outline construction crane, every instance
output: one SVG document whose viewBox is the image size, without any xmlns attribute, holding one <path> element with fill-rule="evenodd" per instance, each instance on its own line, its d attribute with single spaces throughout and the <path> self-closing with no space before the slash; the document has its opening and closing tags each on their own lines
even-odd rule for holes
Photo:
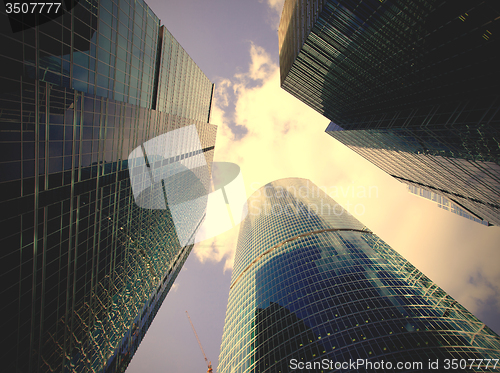
<svg viewBox="0 0 500 373">
<path fill-rule="evenodd" d="M 186 313 L 192 328 L 199 345 L 204 357 L 206 363 L 208 368 L 207 373 L 211 373 L 213 372 L 210 360 L 209 362 L 206 356 L 201 343 L 196 332 L 195 328 L 187 311 L 186 312 Z"/>
</svg>

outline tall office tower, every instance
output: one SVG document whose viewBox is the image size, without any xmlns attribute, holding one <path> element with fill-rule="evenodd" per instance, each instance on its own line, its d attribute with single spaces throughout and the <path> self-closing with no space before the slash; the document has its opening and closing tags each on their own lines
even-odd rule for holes
<svg viewBox="0 0 500 373">
<path fill-rule="evenodd" d="M 432 371 L 428 364 L 438 359 L 442 371 L 452 359 L 462 362 L 462 371 L 492 371 L 493 365 L 485 366 L 487 360 L 500 358 L 500 337 L 454 300 L 428 278 L 340 206 L 308 179 L 289 178 L 271 182 L 255 192 L 248 200 L 249 214 L 242 223 L 237 246 L 218 368 L 219 373 L 313 371 L 372 371 L 376 369 L 406 371 Z M 464 369 L 462 359 L 484 359 L 482 365 Z"/>
<path fill-rule="evenodd" d="M 210 190 L 210 171 L 217 128 L 209 123 L 213 85 L 142 0 L 79 0 L 47 5 L 31 3 L 29 14 L 3 7 L 0 25 L 0 211 L 1 231 L 0 252 L 2 372 L 123 372 L 127 366 L 192 248 L 197 227 L 204 216 L 203 196 Z"/>
<path fill-rule="evenodd" d="M 284 5 L 279 31 L 281 87 L 332 121 L 326 132 L 400 181 L 442 195 L 475 217 L 496 225 L 500 224 L 500 133 L 499 58 L 497 37 L 500 20 L 500 4 L 494 0 L 479 1 L 467 0 L 454 1 L 412 0 L 287 0 Z"/>
</svg>

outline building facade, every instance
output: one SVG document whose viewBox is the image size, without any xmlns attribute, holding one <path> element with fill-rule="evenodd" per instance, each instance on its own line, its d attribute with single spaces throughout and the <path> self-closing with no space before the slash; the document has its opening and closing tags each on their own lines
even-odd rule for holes
<svg viewBox="0 0 500 373">
<path fill-rule="evenodd" d="M 279 28 L 281 87 L 332 121 L 326 132 L 402 182 L 437 193 L 450 200 L 475 217 L 500 225 L 500 145 L 499 119 L 500 97 L 496 94 L 500 75 L 496 67 L 499 63 L 498 44 L 495 36 L 499 30 L 500 7 L 496 1 L 430 1 L 388 0 L 382 1 L 286 0 Z"/>
<path fill-rule="evenodd" d="M 436 203 L 437 207 L 455 214 L 457 215 L 484 225 L 488 225 L 488 222 L 479 219 L 469 214 L 464 210 L 457 205 L 445 198 L 438 194 L 412 185 L 408 185 L 408 192 L 423 198 L 427 199 Z"/>
<path fill-rule="evenodd" d="M 434 193 L 450 201 L 478 220 L 487 221 L 489 225 L 498 225 L 499 211 L 498 205 L 500 186 L 498 178 L 500 174 L 500 167 L 498 163 L 486 161 L 473 161 L 462 158 L 445 155 L 429 154 L 428 149 L 419 139 L 408 134 L 403 136 L 401 131 L 385 130 L 339 130 L 331 124 L 325 129 L 327 133 L 399 181 L 416 188 L 424 190 L 428 193 Z M 434 143 L 434 149 L 439 148 L 439 144 Z"/>
<path fill-rule="evenodd" d="M 291 178 L 271 182 L 255 192 L 248 200 L 249 213 L 241 226 L 236 253 L 218 367 L 220 373 L 312 371 L 362 372 L 375 370 L 422 371 L 444 370 L 455 359 L 485 359 L 500 359 L 500 337 L 458 303 L 311 182 L 305 179 Z M 493 371 L 493 366 L 482 364 L 464 368 L 462 363 L 461 371 Z"/>
<path fill-rule="evenodd" d="M 121 372 L 125 370 L 192 248 L 197 229 L 206 214 L 201 203 L 176 220 L 172 217 L 179 204 L 209 193 L 216 127 L 209 124 L 213 85 L 146 4 L 141 0 L 81 0 L 61 3 L 57 13 L 29 16 L 2 9 L 0 27 L 0 181 L 1 258 L 2 366 L 8 372 Z M 147 144 L 163 138 L 160 160 L 150 155 Z M 159 177 L 163 179 L 148 188 L 156 192 L 137 194 L 133 188 Z M 139 168 L 133 155 L 137 148 L 145 150 L 139 157 L 147 167 Z"/>
</svg>

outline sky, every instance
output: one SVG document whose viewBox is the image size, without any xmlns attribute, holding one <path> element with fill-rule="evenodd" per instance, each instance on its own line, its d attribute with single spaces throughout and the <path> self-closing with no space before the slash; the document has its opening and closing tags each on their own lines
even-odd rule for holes
<svg viewBox="0 0 500 373">
<path fill-rule="evenodd" d="M 216 93 L 210 122 L 218 126 L 214 161 L 235 163 L 240 166 L 248 196 L 268 182 L 287 177 L 307 178 L 324 189 L 336 201 L 492 329 L 500 332 L 500 227 L 486 227 L 438 208 L 436 204 L 409 193 L 406 187 L 325 133 L 329 121 L 279 87 L 278 46 L 277 32 L 283 0 L 214 0 L 210 1 L 192 0 L 149 0 L 148 4 L 201 69 L 216 86 Z M 223 329 L 232 267 L 238 231 L 237 227 L 224 234 L 196 245 L 131 362 L 126 373 L 150 372 L 159 373 L 207 372 L 205 362 L 185 312 L 189 312 L 207 356 L 216 369 Z"/>
</svg>

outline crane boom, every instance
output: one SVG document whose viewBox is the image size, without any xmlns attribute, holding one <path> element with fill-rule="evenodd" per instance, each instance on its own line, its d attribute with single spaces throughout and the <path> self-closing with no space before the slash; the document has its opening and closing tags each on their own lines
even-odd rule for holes
<svg viewBox="0 0 500 373">
<path fill-rule="evenodd" d="M 210 360 L 209 362 L 206 356 L 201 343 L 197 334 L 194 326 L 192 322 L 188 312 L 186 311 L 187 316 L 192 328 L 196 338 L 204 357 L 206 363 L 208 368 L 207 373 L 212 373 L 212 368 Z"/>
</svg>

